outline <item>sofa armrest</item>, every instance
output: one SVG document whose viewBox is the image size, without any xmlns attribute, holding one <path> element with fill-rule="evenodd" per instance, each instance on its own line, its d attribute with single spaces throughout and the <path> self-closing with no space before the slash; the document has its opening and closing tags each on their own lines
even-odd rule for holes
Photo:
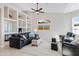
<svg viewBox="0 0 79 59">
<path fill-rule="evenodd" d="M 79 48 L 79 46 L 78 45 L 65 42 L 63 43 L 63 47 L 75 48 Z"/>
<path fill-rule="evenodd" d="M 79 45 L 68 43 L 63 43 L 63 55 L 68 56 L 79 56 Z"/>
</svg>

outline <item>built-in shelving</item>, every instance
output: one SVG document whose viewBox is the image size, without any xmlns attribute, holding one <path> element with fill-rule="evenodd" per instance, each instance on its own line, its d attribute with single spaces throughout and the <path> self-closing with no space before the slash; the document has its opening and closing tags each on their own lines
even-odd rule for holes
<svg viewBox="0 0 79 59">
<path fill-rule="evenodd" d="M 22 13 L 19 13 L 18 15 L 18 19 L 26 20 L 26 15 Z"/>
<path fill-rule="evenodd" d="M 19 27 L 26 28 L 26 22 L 24 21 L 19 20 Z"/>
<path fill-rule="evenodd" d="M 27 17 L 28 16 L 23 13 L 19 12 L 18 15 L 18 26 L 19 24 L 18 28 L 22 28 L 22 31 L 24 32 L 28 31 L 26 29 L 26 26 L 27 22 L 26 24 Z"/>
<path fill-rule="evenodd" d="M 6 33 L 10 33 L 17 32 L 17 11 L 13 9 L 8 7 L 9 6 L 4 6 L 4 35 Z"/>
<path fill-rule="evenodd" d="M 19 31 L 16 29 L 22 28 L 23 33 L 24 32 L 27 32 L 27 29 L 32 27 L 30 27 L 30 22 L 27 18 L 27 14 L 24 13 L 15 9 L 13 9 L 7 6 L 4 6 L 4 24 L 5 22 L 4 28 L 7 30 L 11 30 L 7 32 L 8 31 L 3 31 L 7 34 L 8 33 L 14 33 Z M 9 25 L 10 29 L 6 29 Z M 29 31 L 31 31 L 30 29 Z M 7 23 L 7 24 L 6 25 L 6 23 Z"/>
</svg>

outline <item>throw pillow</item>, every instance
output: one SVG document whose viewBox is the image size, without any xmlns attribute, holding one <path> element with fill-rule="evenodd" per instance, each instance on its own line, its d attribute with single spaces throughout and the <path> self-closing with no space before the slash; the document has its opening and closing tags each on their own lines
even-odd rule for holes
<svg viewBox="0 0 79 59">
<path fill-rule="evenodd" d="M 75 38 L 76 39 L 71 42 L 73 42 L 79 44 L 79 35 L 76 35 Z"/>
<path fill-rule="evenodd" d="M 23 38 L 26 39 L 25 35 L 22 35 Z"/>
</svg>

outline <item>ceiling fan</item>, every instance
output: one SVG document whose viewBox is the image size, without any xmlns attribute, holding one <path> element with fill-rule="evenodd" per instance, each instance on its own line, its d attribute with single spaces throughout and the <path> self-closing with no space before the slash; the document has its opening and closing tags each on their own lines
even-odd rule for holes
<svg viewBox="0 0 79 59">
<path fill-rule="evenodd" d="M 41 13 L 45 13 L 43 10 L 42 12 L 43 8 L 38 8 L 38 3 L 36 3 L 37 7 L 36 9 L 30 8 L 35 12 L 32 12 L 38 14 Z"/>
</svg>

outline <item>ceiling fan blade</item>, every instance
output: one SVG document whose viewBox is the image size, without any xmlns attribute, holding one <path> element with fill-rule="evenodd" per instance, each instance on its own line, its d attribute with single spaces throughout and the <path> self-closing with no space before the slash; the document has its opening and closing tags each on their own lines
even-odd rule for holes
<svg viewBox="0 0 79 59">
<path fill-rule="evenodd" d="M 39 11 L 39 13 L 46 13 L 43 11 Z"/>
<path fill-rule="evenodd" d="M 40 8 L 39 11 L 43 9 L 44 8 Z"/>
<path fill-rule="evenodd" d="M 37 11 L 35 9 L 31 8 L 33 11 Z"/>
</svg>

